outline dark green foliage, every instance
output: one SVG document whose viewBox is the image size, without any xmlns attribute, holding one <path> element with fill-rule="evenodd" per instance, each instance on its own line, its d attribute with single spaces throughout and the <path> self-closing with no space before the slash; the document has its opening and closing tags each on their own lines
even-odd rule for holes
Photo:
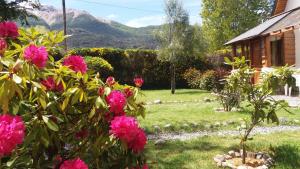
<svg viewBox="0 0 300 169">
<path fill-rule="evenodd" d="M 201 76 L 201 72 L 198 70 L 194 68 L 190 68 L 188 69 L 184 72 L 183 77 L 187 82 L 189 86 L 190 87 L 195 89 L 199 88 L 200 84 Z"/>
<path fill-rule="evenodd" d="M 131 49 L 126 50 L 110 48 L 82 48 L 80 49 L 75 49 L 69 52 L 69 54 L 81 55 L 85 57 L 88 56 L 95 57 L 99 57 L 107 61 L 115 70 L 110 74 L 123 83 L 129 84 L 133 84 L 132 79 L 136 76 L 141 76 L 145 80 L 145 84 L 143 87 L 151 89 L 159 89 L 168 88 L 170 84 L 170 62 L 161 62 L 158 58 L 157 51 L 153 50 Z M 209 66 L 206 62 L 200 59 L 190 58 L 185 62 L 183 62 L 176 68 L 177 83 L 178 87 L 187 87 L 186 81 L 183 79 L 182 75 L 189 67 L 194 67 L 202 71 L 208 70 Z M 101 75 L 101 77 L 106 78 L 106 75 Z"/>
<path fill-rule="evenodd" d="M 87 56 L 85 58 L 86 63 L 87 63 L 89 71 L 90 70 L 95 71 L 95 73 L 99 73 L 103 76 L 108 76 L 113 70 L 113 68 L 110 63 L 109 63 L 105 60 L 99 57 L 95 57 Z"/>
<path fill-rule="evenodd" d="M 265 20 L 269 17 L 272 10 L 272 0 L 209 0 L 203 0 L 202 3 L 203 7 L 201 13 L 203 20 L 203 29 L 205 33 L 205 36 L 210 45 L 208 49 L 212 52 L 219 49 L 223 48 L 225 43 L 239 34 L 243 33 L 259 24 Z"/>
<path fill-rule="evenodd" d="M 22 3 L 26 3 L 33 8 L 38 8 L 40 4 L 31 2 L 28 0 L 16 0 L 10 1 L 4 0 L 0 0 L 0 21 L 14 20 L 18 20 L 23 24 L 27 23 L 27 17 L 30 16 L 32 17 L 32 15 L 31 15 L 27 12 L 25 7 L 20 5 Z"/>
</svg>

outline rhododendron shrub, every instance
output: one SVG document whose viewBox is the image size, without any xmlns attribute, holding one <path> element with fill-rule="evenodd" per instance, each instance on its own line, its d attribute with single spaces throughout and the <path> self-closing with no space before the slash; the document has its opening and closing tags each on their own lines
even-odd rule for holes
<svg viewBox="0 0 300 169">
<path fill-rule="evenodd" d="M 51 32 L 42 34 L 33 29 L 17 29 L 9 22 L 0 24 L 0 38 L 6 39 L 5 51 L 0 59 L 0 168 L 51 168 L 60 169 L 113 168 L 120 169 L 142 167 L 147 164 L 143 151 L 147 140 L 144 131 L 138 126 L 137 116 L 144 116 L 145 109 L 144 104 L 137 101 L 140 89 L 132 86 L 121 85 L 111 76 L 105 83 L 100 79 L 100 74 L 92 74 L 88 71 L 87 66 L 82 56 L 66 56 L 60 60 L 55 61 L 52 53 L 58 50 L 62 50 L 59 45 L 64 39 L 63 32 Z"/>
</svg>

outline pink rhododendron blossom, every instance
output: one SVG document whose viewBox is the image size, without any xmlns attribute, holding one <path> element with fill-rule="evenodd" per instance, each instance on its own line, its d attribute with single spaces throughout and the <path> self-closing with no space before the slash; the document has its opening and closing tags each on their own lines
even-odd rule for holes
<svg viewBox="0 0 300 169">
<path fill-rule="evenodd" d="M 147 142 L 147 138 L 145 132 L 140 128 L 135 131 L 136 132 L 135 136 L 136 135 L 134 139 L 131 143 L 128 144 L 128 147 L 132 149 L 134 152 L 139 153 L 144 150 L 144 148 Z"/>
<path fill-rule="evenodd" d="M 80 158 L 76 158 L 76 159 L 64 161 L 62 165 L 61 164 L 60 169 L 88 169 L 88 167 Z"/>
<path fill-rule="evenodd" d="M 133 152 L 138 153 L 144 150 L 147 140 L 146 136 L 144 132 L 141 128 L 138 127 L 138 124 L 135 118 L 131 117 L 121 116 L 117 117 L 115 117 L 111 122 L 110 129 L 110 133 L 119 139 L 127 144 L 128 148 L 133 150 Z"/>
<path fill-rule="evenodd" d="M 70 56 L 64 59 L 63 64 L 63 65 L 68 67 L 74 71 L 77 72 L 81 72 L 83 74 L 87 72 L 87 65 L 83 57 L 82 56 L 78 56 L 74 55 L 72 56 Z"/>
<path fill-rule="evenodd" d="M 7 43 L 5 39 L 1 39 L 0 37 L 0 56 L 3 55 L 7 47 Z"/>
<path fill-rule="evenodd" d="M 48 60 L 48 54 L 46 48 L 44 46 L 38 47 L 34 45 L 31 45 L 26 48 L 25 47 L 24 56 L 25 60 L 26 60 L 31 63 L 35 65 L 39 68 L 43 68 L 45 67 Z"/>
<path fill-rule="evenodd" d="M 110 112 L 112 112 L 117 116 L 124 112 L 124 108 L 126 104 L 126 99 L 123 93 L 119 91 L 115 90 L 111 92 L 106 98 L 106 102 L 108 103 Z"/>
<path fill-rule="evenodd" d="M 125 87 L 124 92 L 127 98 L 131 97 L 132 95 L 133 97 L 133 93 L 132 89 L 128 88 L 126 88 Z"/>
<path fill-rule="evenodd" d="M 18 144 L 22 144 L 25 134 L 25 126 L 23 120 L 18 116 L 13 116 L 5 114 L 0 116 L 0 159 L 2 155 L 3 156 L 11 154 L 12 151 L 16 148 Z"/>
<path fill-rule="evenodd" d="M 134 82 L 137 87 L 141 87 L 143 85 L 144 81 L 142 78 L 137 77 L 137 78 L 134 79 Z"/>
<path fill-rule="evenodd" d="M 112 86 L 116 83 L 114 77 L 110 77 L 112 76 L 108 77 L 106 80 L 106 84 L 109 86 Z"/>
<path fill-rule="evenodd" d="M 5 22 L 1 22 L 0 25 L 0 37 L 5 38 L 15 38 L 19 36 L 17 24 L 15 22 L 7 21 Z"/>
<path fill-rule="evenodd" d="M 144 164 L 142 168 L 138 166 L 134 168 L 131 169 L 149 169 L 148 165 L 146 164 Z"/>
<path fill-rule="evenodd" d="M 59 92 L 63 91 L 63 86 L 61 82 L 58 84 L 56 83 L 53 77 L 48 77 L 48 78 L 42 81 L 41 82 L 42 85 L 45 86 L 48 91 L 55 91 Z"/>
</svg>

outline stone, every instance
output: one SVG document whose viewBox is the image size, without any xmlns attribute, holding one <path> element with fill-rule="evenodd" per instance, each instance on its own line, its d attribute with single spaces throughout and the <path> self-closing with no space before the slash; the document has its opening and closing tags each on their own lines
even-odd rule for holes
<svg viewBox="0 0 300 169">
<path fill-rule="evenodd" d="M 256 154 L 252 152 L 247 152 L 247 157 L 249 158 L 256 159 Z"/>
<path fill-rule="evenodd" d="M 224 156 L 226 160 L 229 160 L 233 158 L 233 157 L 229 155 L 226 155 Z"/>
<path fill-rule="evenodd" d="M 279 117 L 279 122 L 283 124 L 285 124 L 289 122 L 289 119 L 285 117 Z"/>
<path fill-rule="evenodd" d="M 163 127 L 166 129 L 168 129 L 172 127 L 172 124 L 167 124 Z"/>
<path fill-rule="evenodd" d="M 262 160 L 263 158 L 266 162 L 270 157 L 270 156 L 266 154 L 263 154 Z"/>
<path fill-rule="evenodd" d="M 199 126 L 199 124 L 195 122 L 191 123 L 192 127 L 196 127 L 195 128 Z"/>
<path fill-rule="evenodd" d="M 227 167 L 228 166 L 227 162 L 222 162 L 221 165 L 223 167 Z"/>
<path fill-rule="evenodd" d="M 267 169 L 269 168 L 265 165 L 261 165 L 263 166 L 256 167 L 256 169 Z"/>
<path fill-rule="evenodd" d="M 189 125 L 185 123 L 185 124 L 182 125 L 183 128 L 189 128 Z"/>
<path fill-rule="evenodd" d="M 235 157 L 240 158 L 241 157 L 241 153 L 237 152 L 235 152 Z"/>
<path fill-rule="evenodd" d="M 231 120 L 227 122 L 229 123 L 227 124 L 231 125 L 235 124 L 235 122 Z"/>
<path fill-rule="evenodd" d="M 212 125 L 208 124 L 206 124 L 205 127 L 207 129 L 209 129 L 213 127 Z"/>
<path fill-rule="evenodd" d="M 204 98 L 204 102 L 210 102 L 213 101 L 209 98 Z"/>
<path fill-rule="evenodd" d="M 160 127 L 158 125 L 154 125 L 153 127 L 156 132 L 157 132 L 161 131 Z"/>
<path fill-rule="evenodd" d="M 163 140 L 157 140 L 157 142 L 156 140 L 154 144 L 158 146 L 163 145 L 167 142 Z"/>
<path fill-rule="evenodd" d="M 216 127 L 220 127 L 221 123 L 219 122 L 217 122 L 213 125 Z"/>
<path fill-rule="evenodd" d="M 214 157 L 214 161 L 218 163 L 220 162 L 222 162 L 220 163 L 225 162 L 225 157 L 222 155 L 217 155 Z"/>
<path fill-rule="evenodd" d="M 157 104 L 162 104 L 162 101 L 160 100 L 156 100 L 152 103 Z"/>
<path fill-rule="evenodd" d="M 235 157 L 235 151 L 229 151 L 228 154 L 229 155 L 232 157 Z"/>
<path fill-rule="evenodd" d="M 225 112 L 224 109 L 225 108 L 215 108 L 214 111 L 217 112 Z"/>
<path fill-rule="evenodd" d="M 256 154 L 256 159 L 262 159 L 263 155 L 264 154 L 260 152 Z"/>
<path fill-rule="evenodd" d="M 226 122 L 222 122 L 223 127 L 224 126 L 228 126 L 228 123 Z"/>
</svg>

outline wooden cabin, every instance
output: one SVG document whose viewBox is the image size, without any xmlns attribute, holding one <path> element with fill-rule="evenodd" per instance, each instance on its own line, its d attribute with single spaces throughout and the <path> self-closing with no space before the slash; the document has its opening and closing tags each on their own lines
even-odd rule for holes
<svg viewBox="0 0 300 169">
<path fill-rule="evenodd" d="M 242 55 L 247 57 L 251 62 L 252 67 L 256 68 L 257 72 L 255 76 L 255 80 L 257 83 L 259 76 L 260 72 L 277 66 L 291 65 L 295 65 L 296 68 L 300 68 L 300 0 L 276 0 L 271 18 L 263 23 L 248 31 L 238 36 L 226 43 L 226 45 L 231 45 L 233 49 L 233 56 L 236 56 L 236 50 L 241 47 Z M 300 75 L 299 77 L 299 87 L 300 85 Z"/>
</svg>

